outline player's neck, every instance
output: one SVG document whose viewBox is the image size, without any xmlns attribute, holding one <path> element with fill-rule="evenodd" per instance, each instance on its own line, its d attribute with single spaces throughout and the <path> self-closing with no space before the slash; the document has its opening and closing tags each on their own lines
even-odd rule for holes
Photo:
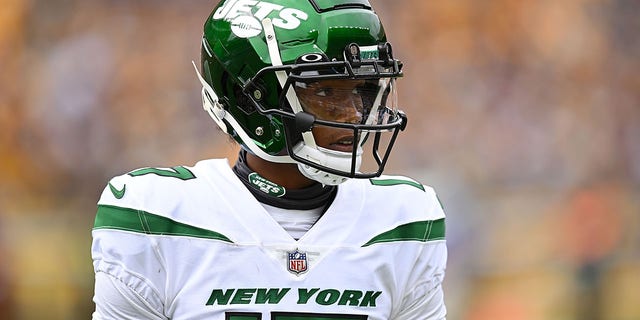
<svg viewBox="0 0 640 320">
<path fill-rule="evenodd" d="M 300 173 L 296 164 L 287 164 L 270 162 L 250 153 L 247 153 L 246 160 L 248 167 L 263 177 L 274 183 L 275 183 L 287 189 L 299 189 L 307 187 L 317 182 L 309 179 Z"/>
</svg>

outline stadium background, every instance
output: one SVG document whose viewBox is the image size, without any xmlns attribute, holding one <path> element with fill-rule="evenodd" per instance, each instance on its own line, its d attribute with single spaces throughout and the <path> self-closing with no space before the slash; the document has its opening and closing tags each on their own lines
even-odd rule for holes
<svg viewBox="0 0 640 320">
<path fill-rule="evenodd" d="M 640 36 L 640 2 L 632 0 L 462 0 L 440 1 L 408 0 L 372 0 L 384 21 L 397 55 L 405 61 L 406 76 L 400 83 L 400 103 L 409 116 L 409 128 L 399 142 L 387 172 L 410 175 L 436 187 L 448 213 L 450 259 L 446 288 L 450 319 L 477 320 L 601 319 L 612 320 L 640 320 Z M 199 86 L 190 63 L 198 60 L 201 25 L 213 2 L 202 0 L 163 1 L 159 0 L 3 0 L 0 12 L 0 319 L 88 319 L 92 309 L 92 269 L 89 253 L 91 228 L 97 197 L 110 177 L 139 167 L 191 164 L 204 157 L 235 157 L 235 147 L 217 131 L 200 106 Z"/>
</svg>

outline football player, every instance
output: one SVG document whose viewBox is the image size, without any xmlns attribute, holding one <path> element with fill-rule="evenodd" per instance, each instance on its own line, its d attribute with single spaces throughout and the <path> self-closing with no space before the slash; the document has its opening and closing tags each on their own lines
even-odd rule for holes
<svg viewBox="0 0 640 320">
<path fill-rule="evenodd" d="M 405 127 L 408 119 L 396 106 L 396 80 L 402 76 L 402 64 L 394 55 L 382 25 L 368 0 L 223 0 L 213 10 L 204 25 L 200 65 L 195 69 L 202 86 L 203 105 L 216 124 L 242 146 L 237 162 L 231 166 L 226 159 L 203 160 L 191 167 L 142 168 L 111 179 L 100 198 L 94 227 L 92 251 L 95 272 L 94 319 L 324 320 L 332 319 L 403 320 L 445 319 L 446 315 L 442 285 L 447 257 L 444 214 L 433 189 L 406 177 L 381 175 L 397 136 Z"/>
</svg>

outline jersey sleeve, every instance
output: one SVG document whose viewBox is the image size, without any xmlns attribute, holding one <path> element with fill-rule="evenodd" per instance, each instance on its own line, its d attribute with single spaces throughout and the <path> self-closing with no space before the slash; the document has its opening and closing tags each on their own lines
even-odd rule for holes
<svg viewBox="0 0 640 320">
<path fill-rule="evenodd" d="M 168 319 L 158 310 L 158 306 L 154 306 L 153 302 L 149 301 L 134 289 L 107 273 L 99 272 L 95 274 L 95 294 L 93 298 L 96 308 L 91 319 L 98 320 L 118 319 L 129 320 L 143 319 L 158 320 L 164 320 Z"/>
<path fill-rule="evenodd" d="M 444 242 L 430 244 L 423 254 L 423 261 L 419 262 L 420 266 L 416 267 L 422 269 L 416 271 L 422 273 L 414 279 L 416 281 L 412 289 L 405 295 L 402 310 L 396 319 L 399 320 L 437 320 L 446 319 L 446 309 L 442 284 L 445 273 L 445 267 L 447 256 L 446 247 Z"/>
<path fill-rule="evenodd" d="M 162 316 L 164 309 L 164 291 L 162 287 L 166 280 L 166 272 L 158 249 L 158 245 L 152 237 L 122 229 L 97 227 L 101 211 L 114 206 L 120 206 L 135 209 L 140 200 L 136 198 L 136 186 L 126 175 L 112 179 L 104 191 L 98 204 L 98 213 L 92 234 L 93 238 L 91 251 L 95 276 L 95 290 L 93 299 L 96 307 L 93 319 L 167 319 Z M 126 197 L 120 198 L 111 188 L 123 189 L 126 184 Z"/>
<path fill-rule="evenodd" d="M 421 254 L 415 264 L 410 276 L 408 289 L 403 298 L 402 306 L 398 315 L 393 319 L 402 320 L 439 320 L 446 319 L 446 309 L 442 284 L 444 280 L 448 253 L 445 238 L 434 241 L 425 242 Z M 425 209 L 427 216 L 443 219 L 445 215 L 440 202 L 432 188 L 425 186 L 427 199 Z"/>
</svg>

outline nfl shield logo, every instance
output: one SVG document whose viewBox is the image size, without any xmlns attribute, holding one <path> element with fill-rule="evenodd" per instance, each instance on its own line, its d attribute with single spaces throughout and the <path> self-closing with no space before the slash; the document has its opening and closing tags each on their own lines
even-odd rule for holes
<svg viewBox="0 0 640 320">
<path fill-rule="evenodd" d="M 307 271 L 308 265 L 307 260 L 306 253 L 300 252 L 297 248 L 294 252 L 288 252 L 288 270 L 293 273 L 298 274 L 302 273 Z"/>
</svg>

